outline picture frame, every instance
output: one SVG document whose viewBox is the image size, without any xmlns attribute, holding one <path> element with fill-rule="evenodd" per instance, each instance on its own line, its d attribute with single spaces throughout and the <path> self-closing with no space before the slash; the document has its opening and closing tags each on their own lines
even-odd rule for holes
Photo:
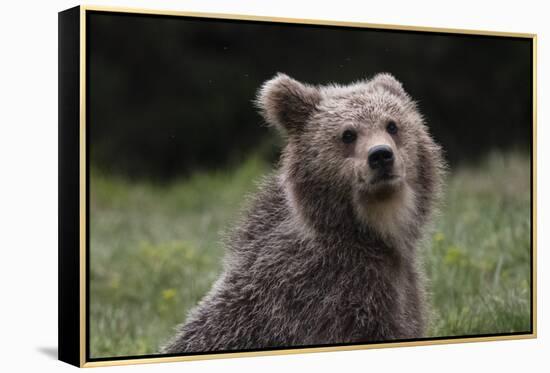
<svg viewBox="0 0 550 373">
<path fill-rule="evenodd" d="M 350 350 L 393 347 L 537 338 L 536 238 L 536 116 L 537 112 L 536 95 L 536 35 L 515 33 L 376 24 L 224 14 L 216 14 L 91 6 L 80 6 L 59 12 L 59 253 L 59 360 L 80 367 L 89 367 L 254 356 Z M 286 346 L 226 351 L 213 351 L 167 354 L 160 353 L 113 356 L 93 356 L 90 345 L 91 263 L 90 227 L 91 219 L 90 211 L 91 149 L 93 145 L 90 134 L 90 85 L 97 81 L 97 76 L 90 76 L 90 37 L 96 31 L 90 28 L 90 18 L 99 15 L 122 16 L 153 20 L 166 19 L 182 23 L 193 21 L 208 22 L 227 22 L 233 24 L 278 25 L 284 28 L 293 26 L 314 29 L 391 32 L 405 34 L 481 37 L 529 42 L 530 58 L 527 62 L 530 67 L 529 93 L 531 122 L 529 128 L 529 212 L 529 290 L 529 330 L 461 336 L 453 335 L 419 338 L 351 343 L 332 343 L 325 345 Z"/>
</svg>

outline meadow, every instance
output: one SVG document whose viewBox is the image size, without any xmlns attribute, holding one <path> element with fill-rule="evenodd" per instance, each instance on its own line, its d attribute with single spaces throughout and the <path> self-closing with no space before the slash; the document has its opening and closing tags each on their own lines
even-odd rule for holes
<svg viewBox="0 0 550 373">
<path fill-rule="evenodd" d="M 255 190 L 256 182 L 271 168 L 262 158 L 253 156 L 236 168 L 223 171 L 197 172 L 190 177 L 166 184 L 127 180 L 92 169 L 90 184 L 90 357 L 131 356 L 156 353 L 160 345 L 174 332 L 174 328 L 209 289 L 220 271 L 223 254 L 222 237 L 237 218 L 245 196 Z M 528 331 L 530 327 L 530 171 L 528 156 L 521 153 L 493 153 L 481 161 L 452 170 L 448 176 L 442 208 L 435 220 L 433 229 L 420 250 L 428 282 L 431 318 L 428 335 L 432 337 L 489 334 Z"/>
</svg>

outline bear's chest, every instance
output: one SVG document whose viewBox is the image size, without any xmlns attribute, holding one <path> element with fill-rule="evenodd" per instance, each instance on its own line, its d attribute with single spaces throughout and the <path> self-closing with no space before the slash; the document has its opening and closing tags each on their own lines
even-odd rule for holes
<svg viewBox="0 0 550 373">
<path fill-rule="evenodd" d="M 357 260 L 330 260 L 325 258 L 309 259 L 304 267 L 304 260 L 287 262 L 283 270 L 270 273 L 271 277 L 263 291 L 264 299 L 270 299 L 272 303 L 266 305 L 270 313 L 276 317 L 271 319 L 280 324 L 274 328 L 287 330 L 287 334 L 299 340 L 313 344 L 329 340 L 334 343 L 358 340 L 365 336 L 381 334 L 377 331 L 389 327 L 395 319 L 402 317 L 402 303 L 403 294 L 400 290 L 402 271 L 390 261 L 377 258 L 354 258 Z"/>
</svg>

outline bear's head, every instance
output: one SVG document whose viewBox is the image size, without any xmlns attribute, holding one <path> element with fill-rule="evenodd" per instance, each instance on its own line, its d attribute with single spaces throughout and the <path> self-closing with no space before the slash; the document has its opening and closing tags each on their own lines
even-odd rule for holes
<svg viewBox="0 0 550 373">
<path fill-rule="evenodd" d="M 259 91 L 257 102 L 266 121 L 280 130 L 288 140 L 282 156 L 282 182 L 293 210 L 308 225 L 321 231 L 336 228 L 341 231 L 368 230 L 388 239 L 408 239 L 417 237 L 421 227 L 429 216 L 439 192 L 444 165 L 440 147 L 433 141 L 414 102 L 392 75 L 384 73 L 346 86 L 334 85 L 314 86 L 301 83 L 283 74 L 279 74 L 265 83 Z"/>
</svg>

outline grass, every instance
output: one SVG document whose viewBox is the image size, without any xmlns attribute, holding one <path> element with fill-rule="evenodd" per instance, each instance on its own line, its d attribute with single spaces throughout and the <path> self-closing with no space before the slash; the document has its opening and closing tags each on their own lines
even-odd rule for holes
<svg viewBox="0 0 550 373">
<path fill-rule="evenodd" d="M 268 165 L 254 156 L 234 171 L 200 173 L 164 186 L 113 178 L 92 169 L 90 208 L 90 347 L 91 357 L 106 357 L 154 354 L 186 314 L 208 290 L 220 271 L 223 248 L 220 242 L 221 233 L 233 224 L 245 195 L 254 190 L 254 182 L 269 170 Z M 490 334 L 530 330 L 530 222 L 529 159 L 521 154 L 493 154 L 480 164 L 455 170 L 448 179 L 444 206 L 436 222 L 433 236 L 429 236 L 421 252 L 429 282 L 432 316 L 428 336 Z"/>
<path fill-rule="evenodd" d="M 424 250 L 423 256 L 430 284 L 433 313 L 429 336 L 442 336 L 504 333 L 530 330 L 530 170 L 528 158 L 516 154 L 505 156 L 493 154 L 477 167 L 463 168 L 453 173 L 449 179 L 441 215 L 436 221 L 436 232 Z"/>
</svg>

